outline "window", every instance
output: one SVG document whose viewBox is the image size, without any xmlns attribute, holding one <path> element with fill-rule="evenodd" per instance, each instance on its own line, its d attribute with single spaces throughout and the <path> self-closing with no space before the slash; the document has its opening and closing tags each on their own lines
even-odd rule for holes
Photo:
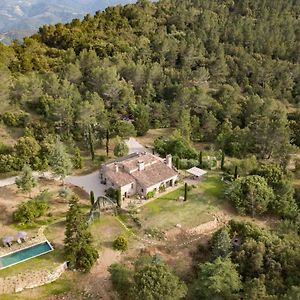
<svg viewBox="0 0 300 300">
<path fill-rule="evenodd" d="M 134 183 L 131 184 L 131 189 L 135 188 L 134 187 Z"/>
<path fill-rule="evenodd" d="M 144 189 L 141 189 L 142 194 L 144 191 Z"/>
</svg>

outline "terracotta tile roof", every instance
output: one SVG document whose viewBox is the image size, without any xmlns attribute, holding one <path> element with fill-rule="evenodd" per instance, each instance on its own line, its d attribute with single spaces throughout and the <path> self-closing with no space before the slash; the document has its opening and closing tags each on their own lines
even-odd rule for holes
<svg viewBox="0 0 300 300">
<path fill-rule="evenodd" d="M 144 162 L 145 167 L 148 165 L 150 165 L 157 162 L 158 159 L 154 156 L 148 153 L 144 154 L 141 153 L 141 154 L 131 159 L 125 160 L 127 161 L 122 161 L 122 165 L 126 168 L 131 172 L 136 170 L 138 168 L 138 164 L 141 160 L 141 162 Z"/>
<path fill-rule="evenodd" d="M 120 187 L 137 181 L 141 185 L 144 187 L 149 187 L 156 184 L 166 180 L 177 175 L 177 173 L 171 168 L 166 165 L 163 160 L 151 154 L 147 153 L 134 153 L 119 159 L 113 161 L 106 164 L 102 166 L 102 168 L 107 177 L 113 182 L 116 187 Z M 138 163 L 143 161 L 144 165 L 144 169 L 140 171 L 138 169 Z M 118 171 L 116 171 L 116 166 L 118 166 Z"/>
<path fill-rule="evenodd" d="M 108 178 L 117 186 L 115 187 L 121 187 L 129 184 L 135 182 L 135 178 L 134 178 L 128 173 L 121 171 L 121 170 L 117 172 L 115 170 L 111 169 L 107 169 L 105 173 Z"/>
<path fill-rule="evenodd" d="M 136 171 L 130 174 L 143 186 L 146 187 L 150 187 L 161 182 L 173 177 L 177 175 L 176 171 L 175 171 L 162 162 L 161 161 L 157 161 L 157 162 L 151 165 L 152 166 L 145 167 L 145 169 L 141 171 Z"/>
</svg>

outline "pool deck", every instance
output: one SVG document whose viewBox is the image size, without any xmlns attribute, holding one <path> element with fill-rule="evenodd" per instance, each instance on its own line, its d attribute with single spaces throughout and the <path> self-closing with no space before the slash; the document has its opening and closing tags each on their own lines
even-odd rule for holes
<svg viewBox="0 0 300 300">
<path fill-rule="evenodd" d="M 45 240 L 40 243 L 34 244 L 26 247 L 9 253 L 3 256 L 0 256 L 0 270 L 2 270 L 4 269 L 15 265 L 34 258 L 45 254 L 50 252 L 54 250 L 53 246 L 52 246 L 48 240 Z M 42 252 L 33 256 L 31 256 L 27 258 L 22 259 L 18 261 L 5 266 L 2 265 L 1 260 L 1 259 L 6 257 L 12 254 L 14 254 L 22 251 L 26 249 L 32 248 L 36 246 L 45 243 L 47 243 L 49 247 L 49 250 Z"/>
<path fill-rule="evenodd" d="M 47 239 L 44 234 L 44 232 L 45 226 L 41 226 L 43 227 L 40 227 L 37 233 L 37 235 L 30 237 L 27 238 L 26 241 L 20 244 L 19 244 L 16 242 L 15 241 L 11 247 L 3 247 L 5 246 L 0 247 L 0 257 L 1 257 L 29 247 L 43 242 L 47 240 Z"/>
</svg>

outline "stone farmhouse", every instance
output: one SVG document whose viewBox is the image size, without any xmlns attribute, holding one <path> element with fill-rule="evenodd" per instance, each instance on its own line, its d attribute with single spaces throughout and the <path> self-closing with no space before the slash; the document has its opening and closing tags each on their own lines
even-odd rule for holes
<svg viewBox="0 0 300 300">
<path fill-rule="evenodd" d="M 127 198 L 135 195 L 139 195 L 145 198 L 149 192 L 159 192 L 159 190 L 174 186 L 175 182 L 178 178 L 178 174 L 173 167 L 172 162 L 172 156 L 168 154 L 165 160 L 149 153 L 144 152 L 142 153 L 134 153 L 103 165 L 99 171 L 101 183 L 106 185 L 107 189 L 112 188 L 121 190 L 122 198 Z"/>
</svg>

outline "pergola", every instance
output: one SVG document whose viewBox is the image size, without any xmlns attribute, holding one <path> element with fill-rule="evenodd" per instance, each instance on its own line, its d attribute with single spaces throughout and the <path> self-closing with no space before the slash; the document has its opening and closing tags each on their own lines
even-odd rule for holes
<svg viewBox="0 0 300 300">
<path fill-rule="evenodd" d="M 199 179 L 200 178 L 208 172 L 197 167 L 193 167 L 189 169 L 188 168 L 187 172 L 195 177 Z"/>
</svg>

